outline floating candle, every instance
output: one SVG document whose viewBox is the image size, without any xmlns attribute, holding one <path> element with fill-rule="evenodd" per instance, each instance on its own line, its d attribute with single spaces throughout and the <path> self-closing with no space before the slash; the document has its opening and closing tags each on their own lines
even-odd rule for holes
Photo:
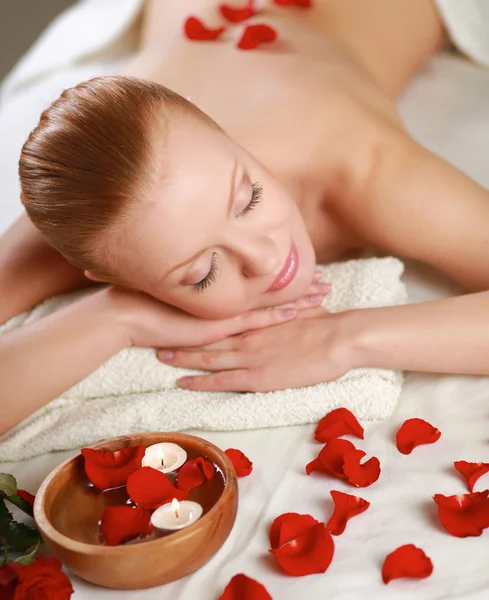
<svg viewBox="0 0 489 600">
<path fill-rule="evenodd" d="M 152 445 L 147 447 L 142 462 L 142 466 L 148 466 L 158 470 L 166 474 L 176 470 L 186 462 L 187 458 L 187 452 L 180 446 L 178 444 L 166 442 Z"/>
<path fill-rule="evenodd" d="M 203 510 L 202 506 L 196 502 L 190 501 L 179 501 L 174 498 L 172 502 L 163 505 L 154 511 L 151 516 L 151 524 L 158 529 L 166 531 L 176 531 L 187 527 L 195 522 L 202 516 Z"/>
</svg>

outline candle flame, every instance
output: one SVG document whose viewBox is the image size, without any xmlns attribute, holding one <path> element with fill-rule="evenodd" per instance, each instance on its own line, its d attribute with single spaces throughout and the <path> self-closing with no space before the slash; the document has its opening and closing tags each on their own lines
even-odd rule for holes
<svg viewBox="0 0 489 600">
<path fill-rule="evenodd" d="M 179 502 L 175 497 L 172 501 L 172 509 L 177 519 L 178 518 L 179 518 L 180 503 Z"/>
</svg>

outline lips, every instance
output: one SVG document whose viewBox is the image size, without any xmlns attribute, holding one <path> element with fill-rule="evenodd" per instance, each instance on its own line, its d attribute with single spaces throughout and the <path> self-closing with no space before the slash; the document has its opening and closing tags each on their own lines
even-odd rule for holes
<svg viewBox="0 0 489 600">
<path fill-rule="evenodd" d="M 297 249 L 294 243 L 292 243 L 291 249 L 282 269 L 278 274 L 270 287 L 268 291 L 277 291 L 286 287 L 294 278 L 298 269 L 298 256 Z"/>
</svg>

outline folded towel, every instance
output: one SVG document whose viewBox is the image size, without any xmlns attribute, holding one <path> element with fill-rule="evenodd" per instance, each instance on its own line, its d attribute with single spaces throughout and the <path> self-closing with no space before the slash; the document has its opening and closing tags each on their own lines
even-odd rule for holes
<svg viewBox="0 0 489 600">
<path fill-rule="evenodd" d="M 195 392 L 178 388 L 177 379 L 183 375 L 196 372 L 173 367 L 159 362 L 152 348 L 129 348 L 120 352 L 81 382 L 0 437 L 0 461 L 24 459 L 51 451 L 79 447 L 119 435 L 145 431 L 175 431 L 188 429 L 235 430 L 313 423 L 335 407 L 344 406 L 353 411 L 360 420 L 388 419 L 395 407 L 402 387 L 402 372 L 369 368 L 351 370 L 336 381 L 307 387 L 265 393 Z M 394 257 L 353 260 L 321 267 L 324 280 L 332 283 L 332 290 L 322 305 L 330 312 L 404 303 L 406 299 L 406 291 L 401 279 L 403 264 Z M 85 291 L 51 298 L 31 311 L 15 317 L 0 328 L 0 334 L 34 321 L 91 292 Z"/>
</svg>

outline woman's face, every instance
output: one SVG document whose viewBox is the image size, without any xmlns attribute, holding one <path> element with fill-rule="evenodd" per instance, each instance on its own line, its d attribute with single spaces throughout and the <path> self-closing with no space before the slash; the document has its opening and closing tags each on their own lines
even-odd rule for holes
<svg viewBox="0 0 489 600">
<path fill-rule="evenodd" d="M 192 118 L 182 119 L 170 128 L 162 158 L 164 175 L 154 182 L 151 194 L 136 206 L 133 215 L 116 238 L 115 254 L 118 274 L 132 287 L 194 315 L 205 318 L 223 318 L 236 315 L 252 309 L 277 305 L 294 300 L 303 295 L 314 275 L 315 265 L 314 251 L 303 220 L 296 204 L 287 191 L 266 168 L 223 134 L 206 127 Z"/>
</svg>

